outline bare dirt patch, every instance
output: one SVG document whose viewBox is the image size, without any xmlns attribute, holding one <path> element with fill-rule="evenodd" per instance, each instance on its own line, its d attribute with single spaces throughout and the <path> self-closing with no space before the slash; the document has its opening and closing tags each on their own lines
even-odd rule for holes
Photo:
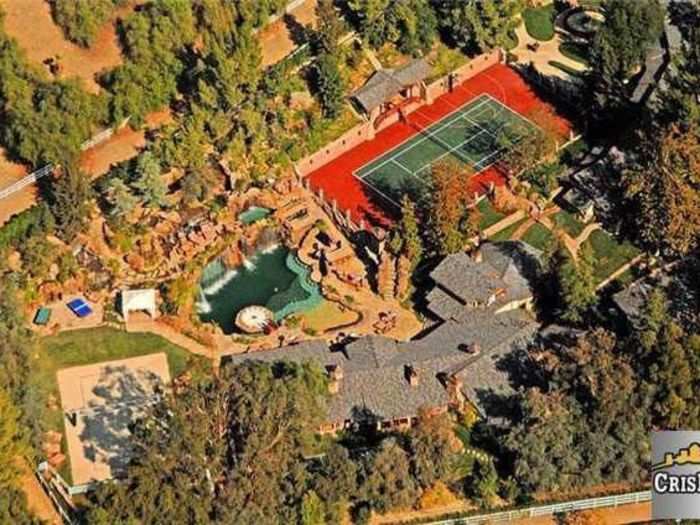
<svg viewBox="0 0 700 525">
<path fill-rule="evenodd" d="M 108 140 L 83 153 L 81 157 L 81 167 L 92 179 L 107 173 L 112 165 L 134 158 L 146 144 L 146 133 L 148 129 L 155 129 L 171 121 L 172 117 L 168 109 L 147 115 L 145 129 L 135 130 L 127 126 L 119 130 Z"/>
<path fill-rule="evenodd" d="M 52 18 L 49 5 L 46 0 L 2 0 L 2 8 L 5 13 L 4 28 L 8 35 L 16 39 L 31 61 L 41 66 L 46 59 L 60 57 L 58 61 L 62 69 L 60 76 L 65 77 L 77 76 L 83 80 L 86 88 L 93 93 L 98 93 L 100 88 L 95 79 L 98 73 L 111 69 L 122 63 L 122 55 L 116 34 L 114 21 L 119 17 L 123 17 L 132 9 L 136 2 L 115 12 L 114 18 L 100 30 L 94 44 L 89 48 L 83 48 L 67 40 L 60 27 L 55 24 Z"/>
<path fill-rule="evenodd" d="M 318 0 L 307 0 L 290 13 L 279 20 L 265 27 L 259 34 L 259 39 L 262 49 L 262 63 L 264 67 L 278 62 L 292 52 L 297 46 L 292 34 L 295 29 L 315 23 L 315 8 Z"/>
</svg>

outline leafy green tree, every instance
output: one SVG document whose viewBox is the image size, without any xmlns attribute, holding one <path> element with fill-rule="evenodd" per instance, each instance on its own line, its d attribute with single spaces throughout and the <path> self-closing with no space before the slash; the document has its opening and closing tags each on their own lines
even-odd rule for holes
<svg viewBox="0 0 700 525">
<path fill-rule="evenodd" d="M 429 236 L 436 252 L 442 255 L 447 255 L 459 252 L 463 249 L 466 241 L 469 237 L 477 233 L 478 211 L 475 207 L 469 207 L 469 189 L 472 173 L 469 168 L 452 162 L 441 162 L 432 166 L 432 191 L 429 197 Z"/>
<path fill-rule="evenodd" d="M 391 0 L 348 0 L 348 6 L 356 20 L 363 38 L 367 43 L 373 47 L 379 47 L 385 43 L 388 39 L 388 24 L 387 17 L 392 3 Z"/>
<path fill-rule="evenodd" d="M 149 150 L 139 156 L 135 168 L 135 179 L 132 185 L 138 191 L 146 206 L 151 207 L 164 207 L 167 203 L 167 187 L 161 175 L 161 165 L 157 158 Z"/>
<path fill-rule="evenodd" d="M 654 352 L 658 342 L 659 336 L 664 326 L 668 319 L 668 313 L 665 294 L 659 287 L 652 291 L 643 307 L 639 322 L 639 326 L 635 332 L 634 352 L 647 364 L 649 356 Z"/>
<path fill-rule="evenodd" d="M 429 0 L 408 0 L 404 2 L 397 2 L 393 3 L 392 23 L 398 36 L 395 37 L 395 43 L 401 52 L 412 55 L 427 54 L 431 49 L 437 35 L 437 28 L 438 24 L 436 14 Z"/>
<path fill-rule="evenodd" d="M 418 495 L 417 488 L 410 472 L 410 465 L 408 455 L 395 438 L 387 438 L 382 442 L 371 463 L 368 476 L 362 488 L 366 499 L 374 509 L 381 513 L 385 512 L 391 509 L 408 508 L 414 504 Z"/>
<path fill-rule="evenodd" d="M 319 467 L 318 471 L 314 477 L 313 483 L 315 491 L 321 498 L 325 504 L 326 512 L 326 522 L 333 523 L 342 521 L 341 515 L 344 510 L 344 505 L 357 496 L 358 488 L 358 468 L 356 464 L 350 457 L 348 450 L 340 445 L 334 444 L 329 449 Z"/>
<path fill-rule="evenodd" d="M 103 77 L 102 82 L 113 95 L 109 101 L 109 111 L 113 122 L 119 122 L 130 116 L 130 125 L 137 126 L 142 124 L 148 112 L 160 110 L 174 100 L 178 90 L 178 81 L 185 68 L 182 58 L 185 46 L 192 45 L 197 34 L 193 9 L 193 3 L 188 0 L 163 0 L 158 2 L 149 2 L 127 17 L 122 23 L 124 51 L 126 62 L 110 71 Z"/>
<path fill-rule="evenodd" d="M 224 366 L 216 378 L 210 371 L 193 369 L 191 384 L 172 397 L 153 407 L 147 417 L 135 426 L 133 434 L 134 457 L 122 483 L 101 486 L 97 492 L 94 507 L 88 512 L 87 521 L 91 523 L 235 523 L 300 522 L 309 476 L 300 450 L 324 418 L 326 387 L 324 373 L 311 365 L 249 362 L 238 366 Z"/>
<path fill-rule="evenodd" d="M 632 2 L 625 0 L 608 0 L 604 5 L 605 20 L 595 37 L 590 53 L 590 62 L 592 66 L 591 79 L 593 92 L 597 95 L 599 104 L 611 111 L 615 111 L 626 106 L 628 97 L 634 87 L 629 79 L 645 61 L 647 48 L 661 37 L 665 13 L 658 0 L 643 0 Z"/>
<path fill-rule="evenodd" d="M 508 34 L 516 28 L 519 22 L 518 15 L 522 12 L 524 2 L 520 0 L 492 0 L 474 1 L 452 0 L 439 0 L 435 2 L 440 15 L 440 21 L 443 28 L 449 36 L 459 46 L 469 50 L 476 49 L 483 52 L 498 47 L 506 47 L 511 38 Z"/>
<path fill-rule="evenodd" d="M 5 490 L 0 491 L 0 522 L 16 525 L 41 525 L 42 522 L 31 514 L 28 508 L 25 493 L 16 488 L 12 487 Z"/>
<path fill-rule="evenodd" d="M 390 240 L 390 249 L 397 256 L 401 254 L 405 255 L 411 262 L 411 267 L 415 268 L 422 258 L 423 252 L 423 243 L 420 232 L 416 206 L 412 200 L 407 195 L 403 195 L 401 203 L 401 219 Z"/>
<path fill-rule="evenodd" d="M 458 460 L 458 455 L 455 443 L 454 424 L 448 414 L 432 416 L 426 413 L 420 413 L 418 423 L 408 434 L 413 477 L 422 489 L 426 489 L 434 485 L 438 481 L 450 482 L 455 473 Z"/>
<path fill-rule="evenodd" d="M 89 177 L 74 166 L 68 166 L 62 170 L 62 174 L 53 182 L 50 199 L 52 212 L 56 220 L 56 227 L 59 234 L 65 241 L 70 242 L 84 229 L 89 209 L 89 200 L 93 195 Z"/>
<path fill-rule="evenodd" d="M 347 30 L 346 26 L 334 4 L 334 0 L 319 0 L 315 9 L 317 20 L 316 30 L 314 35 L 317 48 L 321 52 L 329 53 L 337 56 L 339 40 Z"/>
<path fill-rule="evenodd" d="M 51 266 L 56 260 L 56 250 L 54 246 L 48 242 L 44 236 L 38 235 L 34 235 L 21 245 L 20 250 L 23 263 L 29 274 L 37 278 L 44 279 L 48 277 L 49 270 Z"/>
<path fill-rule="evenodd" d="M 19 466 L 24 457 L 29 452 L 21 430 L 21 415 L 8 392 L 0 385 L 0 412 L 3 416 L 0 420 L 0 491 L 5 491 L 12 487 L 16 487 L 21 473 Z"/>
<path fill-rule="evenodd" d="M 323 53 L 317 60 L 314 67 L 315 77 L 315 90 L 319 99 L 323 113 L 326 118 L 333 119 L 339 115 L 343 104 L 345 86 L 340 72 L 337 58 L 329 53 Z"/>
<path fill-rule="evenodd" d="M 326 521 L 324 515 L 323 503 L 316 493 L 314 491 L 310 491 L 303 496 L 301 514 L 301 525 L 325 525 Z"/>
<path fill-rule="evenodd" d="M 107 21 L 116 4 L 123 4 L 125 0 L 51 0 L 52 15 L 55 21 L 63 30 L 68 39 L 85 47 L 91 46 L 98 32 Z"/>
<path fill-rule="evenodd" d="M 592 248 L 588 244 L 584 243 L 579 250 L 577 261 L 566 252 L 567 255 L 557 270 L 557 274 L 559 289 L 563 310 L 562 319 L 574 322 L 580 322 L 584 311 L 591 307 L 596 301 L 596 284 L 594 272 L 594 266 L 595 262 Z"/>
<path fill-rule="evenodd" d="M 700 241 L 700 215 L 695 212 L 700 206 L 700 133 L 692 128 L 684 130 L 675 125 L 661 130 L 655 129 L 647 131 L 637 147 L 635 161 L 623 175 L 623 183 L 629 203 L 637 209 L 635 226 L 642 241 L 648 244 L 651 248 L 673 254 L 686 254 L 693 251 Z"/>
<path fill-rule="evenodd" d="M 436 37 L 437 19 L 433 8 L 428 0 L 408 0 L 404 1 L 386 0 L 349 0 L 348 5 L 364 40 L 371 46 L 377 48 L 388 42 L 396 44 L 402 52 L 412 54 L 428 53 Z"/>
<path fill-rule="evenodd" d="M 138 204 L 139 200 L 132 192 L 131 188 L 120 178 L 114 177 L 108 183 L 107 189 L 105 197 L 111 208 L 109 213 L 113 216 L 121 218 L 131 213 Z"/>
<path fill-rule="evenodd" d="M 671 71 L 666 75 L 666 87 L 660 94 L 661 106 L 659 116 L 668 123 L 676 123 L 688 127 L 700 127 L 700 102 L 697 97 L 697 87 L 700 83 L 700 28 L 696 26 L 691 26 L 688 33 L 684 38 L 682 50 L 674 60 Z"/>
</svg>

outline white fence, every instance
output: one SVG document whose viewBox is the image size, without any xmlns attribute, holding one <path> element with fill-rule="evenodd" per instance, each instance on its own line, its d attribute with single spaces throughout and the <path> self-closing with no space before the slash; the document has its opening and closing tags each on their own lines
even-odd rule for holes
<svg viewBox="0 0 700 525">
<path fill-rule="evenodd" d="M 429 522 L 425 525 L 480 525 L 486 523 L 508 522 L 513 520 L 543 516 L 550 516 L 562 513 L 611 507 L 646 502 L 651 500 L 651 491 L 642 491 L 617 495 L 571 501 L 522 509 L 506 511 L 438 521 Z"/>
<path fill-rule="evenodd" d="M 53 172 L 54 166 L 50 164 L 39 169 L 10 185 L 4 188 L 0 189 L 0 200 L 9 196 L 34 183 L 41 178 Z M 89 139 L 81 144 L 80 151 L 86 151 L 106 141 L 112 137 L 116 130 L 120 129 L 126 125 L 129 121 L 130 117 L 126 117 L 118 126 L 112 128 L 108 128 L 94 135 Z"/>
<path fill-rule="evenodd" d="M 53 165 L 47 165 L 17 181 L 14 183 L 0 190 L 0 200 L 9 196 L 34 183 L 41 178 L 52 173 L 53 169 Z"/>
</svg>

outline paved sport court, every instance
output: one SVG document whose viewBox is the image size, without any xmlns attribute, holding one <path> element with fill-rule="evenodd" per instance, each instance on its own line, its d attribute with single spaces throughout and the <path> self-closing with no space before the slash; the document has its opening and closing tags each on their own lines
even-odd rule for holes
<svg viewBox="0 0 700 525">
<path fill-rule="evenodd" d="M 146 408 L 155 401 L 170 382 L 170 375 L 166 356 L 163 352 L 144 356 L 64 369 L 57 372 L 57 377 L 65 424 L 65 433 L 74 486 L 113 478 L 123 472 L 130 458 L 130 425 L 136 419 L 144 415 Z"/>
<path fill-rule="evenodd" d="M 440 161 L 451 160 L 463 165 L 472 166 L 474 173 L 481 172 L 496 162 L 501 154 L 508 148 L 516 145 L 519 140 L 538 129 L 535 125 L 525 118 L 488 94 L 482 94 L 431 125 L 421 129 L 415 119 L 412 123 L 419 133 L 353 172 L 362 182 L 394 203 L 399 203 L 402 195 L 409 193 L 414 199 L 429 190 L 431 166 Z"/>
</svg>

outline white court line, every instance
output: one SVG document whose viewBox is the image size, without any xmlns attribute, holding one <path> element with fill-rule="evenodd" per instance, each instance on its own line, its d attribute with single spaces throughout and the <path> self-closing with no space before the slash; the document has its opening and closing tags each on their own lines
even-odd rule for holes
<svg viewBox="0 0 700 525">
<path fill-rule="evenodd" d="M 393 162 L 395 164 L 401 169 L 405 171 L 410 174 L 413 174 L 413 172 L 397 160 L 394 159 Z"/>
<path fill-rule="evenodd" d="M 509 112 L 515 115 L 520 119 L 527 122 L 531 125 L 536 129 L 540 129 L 540 127 L 533 122 L 528 118 L 516 111 L 511 108 L 507 105 L 503 103 L 489 94 L 488 93 L 484 93 L 485 96 L 504 108 Z"/>
<path fill-rule="evenodd" d="M 370 189 L 374 191 L 389 202 L 389 203 L 394 205 L 397 209 L 401 209 L 401 206 L 395 201 L 387 195 L 382 191 L 375 187 L 374 185 L 367 181 L 358 177 L 362 184 L 367 185 Z"/>
<path fill-rule="evenodd" d="M 496 150 L 480 159 L 479 161 L 474 164 L 475 169 L 477 167 L 482 163 L 487 160 L 502 152 L 505 148 L 498 148 L 500 149 Z M 479 170 L 477 171 L 479 172 L 483 171 L 487 168 L 483 168 Z"/>
<path fill-rule="evenodd" d="M 451 154 L 456 150 L 467 144 L 478 137 L 480 135 L 484 133 L 488 133 L 488 130 L 481 128 L 481 131 L 471 136 L 458 145 L 451 148 L 447 151 L 438 157 L 428 162 L 419 168 L 416 172 L 419 172 L 428 167 L 438 162 L 443 158 Z"/>
<path fill-rule="evenodd" d="M 454 122 L 450 119 L 456 113 L 463 110 L 468 105 L 478 100 L 481 101 L 474 108 L 470 108 L 466 111 L 470 111 L 488 102 L 490 100 L 481 100 L 486 97 L 486 94 L 482 94 L 476 99 L 470 101 L 458 107 L 446 115 L 439 121 L 433 124 L 439 126 L 428 133 L 437 133 Z M 356 177 L 361 180 L 370 175 L 377 170 L 393 160 L 393 158 L 410 150 L 419 144 L 421 144 L 429 138 L 425 135 L 400 153 L 396 153 L 390 158 L 380 164 L 367 173 L 362 175 L 357 174 L 378 159 L 373 159 L 353 172 Z M 411 140 L 415 139 L 416 135 L 412 135 L 392 148 L 388 153 L 390 154 Z M 417 113 L 421 115 L 426 115 L 419 110 L 417 110 L 412 113 Z M 431 118 L 426 116 L 427 119 Z"/>
</svg>

